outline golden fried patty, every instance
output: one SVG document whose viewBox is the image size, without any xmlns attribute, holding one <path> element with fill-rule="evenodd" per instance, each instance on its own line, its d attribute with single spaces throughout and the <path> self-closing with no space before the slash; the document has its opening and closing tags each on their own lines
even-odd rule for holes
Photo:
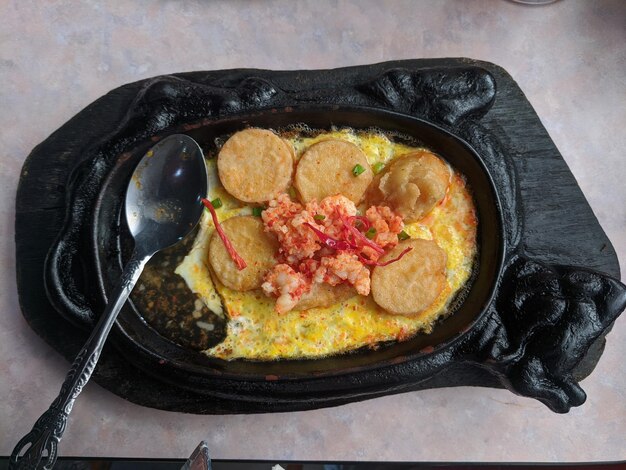
<svg viewBox="0 0 626 470">
<path fill-rule="evenodd" d="M 239 200 L 250 203 L 261 203 L 276 197 L 280 193 L 286 190 L 290 183 L 293 171 L 294 150 L 290 149 L 288 143 L 269 130 L 251 128 L 237 132 L 228 139 L 219 152 L 217 162 L 219 178 L 227 192 Z"/>
<path fill-rule="evenodd" d="M 435 300 L 446 284 L 446 268 L 447 254 L 433 240 L 411 239 L 402 242 L 381 258 L 381 262 L 392 259 L 400 255 L 408 247 L 413 248 L 399 260 L 386 266 L 377 266 L 373 269 L 371 277 L 371 291 L 375 302 L 389 313 L 411 316 L 417 314 L 430 306 Z"/>
<path fill-rule="evenodd" d="M 451 176 L 451 171 L 445 162 L 432 153 L 426 150 L 420 150 L 399 157 L 393 161 L 380 173 L 375 177 L 367 191 L 366 198 L 368 205 L 386 205 L 403 217 L 405 223 L 417 222 L 426 215 L 445 197 Z"/>
<path fill-rule="evenodd" d="M 324 197 L 342 194 L 356 203 L 360 202 L 368 186 L 372 180 L 373 174 L 366 156 L 360 148 L 350 142 L 339 140 L 325 140 L 317 143 L 308 148 L 299 160 L 294 179 L 294 185 L 298 191 L 303 202 L 308 202 L 314 199 L 320 202 Z M 364 171 L 355 176 L 355 170 L 357 166 Z"/>
<path fill-rule="evenodd" d="M 264 231 L 263 224 L 259 217 L 247 216 L 237 216 L 225 220 L 221 225 L 228 238 L 237 252 L 246 262 L 247 267 L 240 271 L 231 258 L 217 232 L 213 233 L 209 247 L 209 262 L 217 278 L 226 286 L 235 290 L 244 291 L 259 288 L 263 281 L 263 277 L 268 270 L 276 264 L 275 255 L 278 251 L 278 243 L 274 236 Z"/>
</svg>

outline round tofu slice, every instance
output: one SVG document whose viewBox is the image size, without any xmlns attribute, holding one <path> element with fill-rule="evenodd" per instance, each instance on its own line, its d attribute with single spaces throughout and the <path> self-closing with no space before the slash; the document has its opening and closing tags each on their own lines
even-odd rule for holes
<svg viewBox="0 0 626 470">
<path fill-rule="evenodd" d="M 219 281 L 227 287 L 239 291 L 245 291 L 261 287 L 265 273 L 277 263 L 275 256 L 278 251 L 278 243 L 274 236 L 264 231 L 263 223 L 258 217 L 248 216 L 237 216 L 225 220 L 221 225 L 228 238 L 237 252 L 246 263 L 247 267 L 240 271 L 232 260 L 216 230 L 212 236 L 209 247 L 209 261 L 212 268 Z"/>
<path fill-rule="evenodd" d="M 421 150 L 401 156 L 394 160 L 380 173 L 373 180 L 367 192 L 366 197 L 367 205 L 382 205 L 387 206 L 403 217 L 406 224 L 418 221 L 428 214 L 445 196 L 451 177 L 451 170 L 445 162 L 431 152 L 425 150 Z"/>
<path fill-rule="evenodd" d="M 371 290 L 374 301 L 389 313 L 407 316 L 414 316 L 429 307 L 437 298 L 445 286 L 446 282 L 446 270 L 447 254 L 433 240 L 413 239 L 401 242 L 393 249 L 381 258 L 381 262 L 397 257 L 405 248 L 412 247 L 411 251 L 404 255 L 401 259 L 386 266 L 376 266 L 373 270 L 371 276 Z"/>
<path fill-rule="evenodd" d="M 287 189 L 291 181 L 294 161 L 294 151 L 287 142 L 269 130 L 252 128 L 236 132 L 225 142 L 218 155 L 217 162 L 218 172 L 220 180 L 227 192 L 241 201 L 251 203 L 260 203 L 268 201 L 276 197 Z"/>
<path fill-rule="evenodd" d="M 326 140 L 313 145 L 304 152 L 298 163 L 294 179 L 294 185 L 300 195 L 301 199 L 306 203 L 314 199 L 319 201 L 328 196 L 342 194 L 354 202 L 359 204 L 373 177 L 373 173 L 365 155 L 360 148 L 349 142 L 338 140 Z M 365 171 L 357 176 L 354 175 L 353 170 L 359 164 Z"/>
</svg>

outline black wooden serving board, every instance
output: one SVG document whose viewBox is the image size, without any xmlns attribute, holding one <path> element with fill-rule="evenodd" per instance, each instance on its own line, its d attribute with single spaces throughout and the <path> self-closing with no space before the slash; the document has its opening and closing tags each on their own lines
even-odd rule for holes
<svg viewBox="0 0 626 470">
<path fill-rule="evenodd" d="M 619 279 L 619 265 L 614 251 L 566 164 L 521 90 L 507 72 L 494 64 L 466 59 L 419 59 L 324 71 L 278 72 L 259 70 L 240 70 L 186 73 L 177 77 L 230 88 L 248 76 L 274 83 L 277 88 L 331 103 L 334 87 L 354 87 L 386 79 L 386 91 L 379 104 L 381 108 L 402 108 L 402 95 L 410 84 L 394 71 L 400 69 L 405 71 L 440 70 L 443 76 L 461 67 L 480 67 L 490 74 L 495 84 L 495 99 L 486 112 L 471 117 L 486 134 L 497 140 L 501 153 L 508 157 L 502 164 L 502 175 L 510 175 L 515 181 L 507 197 L 513 198 L 523 224 L 523 237 L 510 227 L 508 236 L 534 261 L 592 269 Z M 44 340 L 69 360 L 73 359 L 87 338 L 87 332 L 72 325 L 56 312 L 49 301 L 44 288 L 44 261 L 64 222 L 68 184 L 88 172 L 91 161 L 80 159 L 81 151 L 94 141 L 105 140 L 124 118 L 147 81 L 125 85 L 112 91 L 89 106 L 33 150 L 22 171 L 16 204 L 17 279 L 21 309 L 28 323 Z M 125 399 L 145 406 L 194 413 L 230 413 L 281 410 L 279 405 L 266 404 L 263 409 L 242 408 L 238 401 L 204 395 L 161 382 L 130 364 L 112 346 L 106 346 L 93 376 L 96 382 Z M 392 393 L 445 386 L 472 385 L 502 387 L 501 382 L 479 365 L 453 363 L 442 372 L 420 382 L 395 389 L 326 402 L 326 406 Z M 438 98 L 436 88 L 421 100 L 422 106 L 403 111 L 432 121 L 454 132 L 463 125 L 463 120 L 456 118 L 469 112 L 463 106 L 463 92 L 471 99 L 471 91 L 460 91 L 448 101 L 456 92 L 453 88 Z M 600 357 L 604 344 L 603 334 L 595 342 L 575 371 L 574 377 L 579 380 L 589 374 Z M 86 134 L 80 125 L 95 116 L 99 119 L 99 130 L 91 128 Z M 223 107 L 228 114 L 228 102 Z"/>
</svg>

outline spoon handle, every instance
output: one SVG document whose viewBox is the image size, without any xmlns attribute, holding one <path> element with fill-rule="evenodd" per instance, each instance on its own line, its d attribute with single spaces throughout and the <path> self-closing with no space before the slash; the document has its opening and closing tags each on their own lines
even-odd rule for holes
<svg viewBox="0 0 626 470">
<path fill-rule="evenodd" d="M 130 294 L 150 256 L 138 256 L 136 251 L 124 269 L 119 283 L 103 313 L 84 346 L 75 359 L 62 385 L 60 392 L 47 411 L 43 413 L 33 426 L 32 430 L 21 439 L 13 450 L 9 462 L 9 469 L 40 469 L 49 470 L 53 467 L 57 457 L 57 448 L 66 427 L 68 417 L 72 409 L 75 400 L 92 375 L 101 353 L 106 339 L 113 325 L 120 310 Z"/>
</svg>

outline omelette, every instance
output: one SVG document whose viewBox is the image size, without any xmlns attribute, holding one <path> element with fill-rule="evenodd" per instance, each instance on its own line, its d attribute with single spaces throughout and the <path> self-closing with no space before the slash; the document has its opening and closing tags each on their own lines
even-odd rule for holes
<svg viewBox="0 0 626 470">
<path fill-rule="evenodd" d="M 433 240 L 444 253 L 443 284 L 428 306 L 415 315 L 392 314 L 380 306 L 371 295 L 360 295 L 355 292 L 331 306 L 276 312 L 276 298 L 268 297 L 261 289 L 237 290 L 226 286 L 219 280 L 208 261 L 209 247 L 216 226 L 206 210 L 193 246 L 175 272 L 183 278 L 191 291 L 198 295 L 209 309 L 227 318 L 227 334 L 222 342 L 203 352 L 209 356 L 228 360 L 239 359 L 269 361 L 273 360 L 316 358 L 345 353 L 364 347 L 377 348 L 382 342 L 407 340 L 419 333 L 430 333 L 437 321 L 453 313 L 454 300 L 470 281 L 477 255 L 477 216 L 471 193 L 463 176 L 449 166 L 450 175 L 443 199 L 415 221 L 405 220 L 402 236 L 411 240 Z M 354 166 L 355 174 L 365 167 L 372 172 L 367 181 L 376 180 L 376 173 L 403 155 L 424 151 L 422 147 L 396 142 L 386 133 L 374 130 L 362 131 L 346 128 L 316 133 L 302 129 L 292 128 L 278 134 L 289 145 L 296 163 L 316 144 L 331 140 L 352 143 L 365 155 L 366 163 Z M 241 198 L 252 198 L 239 180 L 234 183 L 241 195 L 236 198 L 224 187 L 216 158 L 207 158 L 210 192 L 206 199 L 220 202 L 220 206 L 215 212 L 220 223 L 237 216 L 258 216 L 259 202 L 243 202 Z M 290 185 L 287 192 L 295 197 L 296 189 Z M 274 156 L 284 162 L 285 155 Z M 396 281 L 402 283 L 402 273 Z"/>
</svg>

